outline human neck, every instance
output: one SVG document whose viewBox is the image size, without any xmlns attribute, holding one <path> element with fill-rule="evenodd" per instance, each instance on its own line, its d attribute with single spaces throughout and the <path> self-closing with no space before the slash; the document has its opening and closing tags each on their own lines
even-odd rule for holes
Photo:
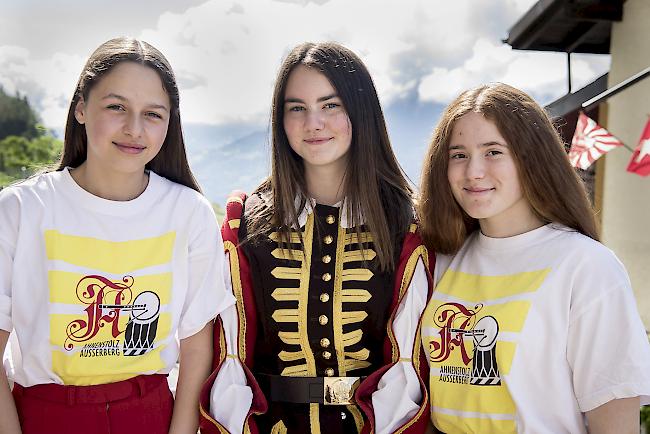
<svg viewBox="0 0 650 434">
<path fill-rule="evenodd" d="M 492 238 L 504 238 L 511 237 L 525 233 L 538 228 L 544 225 L 544 222 L 531 212 L 526 218 L 507 219 L 480 219 L 479 223 L 481 231 L 485 236 Z"/>
<path fill-rule="evenodd" d="M 334 205 L 341 201 L 345 195 L 344 188 L 344 182 L 345 172 L 341 171 L 335 172 L 331 169 L 323 168 L 306 168 L 305 175 L 307 185 L 308 193 L 317 203 L 325 205 Z"/>
<path fill-rule="evenodd" d="M 148 185 L 149 178 L 148 174 L 144 172 L 136 174 L 128 173 L 106 173 L 90 169 L 87 162 L 83 162 L 79 167 L 70 170 L 71 175 L 77 184 L 85 190 L 94 195 L 104 199 L 116 201 L 128 201 L 136 198 L 142 194 Z"/>
</svg>

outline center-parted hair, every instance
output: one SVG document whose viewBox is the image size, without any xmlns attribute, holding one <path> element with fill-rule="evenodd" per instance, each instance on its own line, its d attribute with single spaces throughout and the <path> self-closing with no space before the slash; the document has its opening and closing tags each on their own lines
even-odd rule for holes
<svg viewBox="0 0 650 434">
<path fill-rule="evenodd" d="M 260 209 L 247 211 L 248 231 L 251 238 L 276 227 L 286 240 L 292 225 L 298 227 L 298 216 L 309 197 L 302 158 L 291 149 L 284 127 L 284 109 L 286 88 L 289 76 L 298 65 L 310 67 L 326 76 L 336 91 L 350 120 L 352 133 L 348 162 L 345 174 L 344 185 L 348 216 L 352 218 L 352 225 L 359 230 L 359 216 L 363 216 L 366 225 L 372 234 L 379 263 L 382 270 L 391 270 L 394 266 L 395 248 L 391 234 L 406 232 L 413 218 L 412 201 L 412 191 L 390 145 L 384 118 L 375 87 L 368 71 L 358 56 L 348 49 L 335 42 L 320 43 L 306 43 L 296 46 L 288 55 L 281 66 L 275 83 L 271 117 L 272 138 L 271 175 L 256 191 L 269 200 Z M 296 210 L 296 197 L 300 205 Z"/>
<path fill-rule="evenodd" d="M 422 236 L 428 247 L 440 253 L 453 254 L 459 250 L 470 233 L 479 228 L 478 220 L 469 216 L 455 200 L 447 176 L 449 156 L 449 144 L 454 126 L 461 117 L 471 112 L 480 113 L 489 121 L 493 122 L 509 147 L 516 165 L 523 194 L 537 217 L 545 223 L 559 223 L 598 240 L 598 230 L 596 220 L 583 183 L 569 162 L 563 142 L 545 111 L 527 94 L 508 85 L 496 83 L 481 86 L 464 92 L 446 108 L 435 130 L 425 158 L 420 186 L 421 195 L 418 206 L 418 214 Z"/>
<path fill-rule="evenodd" d="M 160 51 L 146 42 L 127 37 L 119 37 L 103 43 L 91 54 L 82 71 L 75 89 L 70 105 L 66 123 L 63 152 L 57 170 L 62 170 L 67 166 L 76 168 L 87 159 L 87 137 L 85 127 L 75 119 L 75 110 L 80 98 L 87 100 L 93 87 L 118 64 L 129 61 L 151 68 L 157 73 L 169 98 L 171 106 L 167 134 L 159 153 L 144 167 L 170 180 L 198 191 L 201 191 L 190 169 L 186 154 L 179 110 L 179 93 L 175 77 L 169 63 Z"/>
</svg>

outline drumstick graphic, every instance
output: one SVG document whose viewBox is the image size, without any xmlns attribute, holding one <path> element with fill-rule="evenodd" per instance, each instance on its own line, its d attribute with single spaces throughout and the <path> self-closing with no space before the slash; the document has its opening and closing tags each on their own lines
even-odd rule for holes
<svg viewBox="0 0 650 434">
<path fill-rule="evenodd" d="M 138 304 L 140 305 L 118 305 L 112 304 L 114 305 L 104 304 L 99 304 L 98 307 L 102 309 L 107 308 L 105 309 L 110 309 L 131 310 L 144 310 L 146 309 L 146 305 Z"/>
<path fill-rule="evenodd" d="M 450 329 L 450 332 L 454 333 L 462 333 L 469 336 L 482 335 L 486 334 L 485 333 L 485 329 L 474 329 L 470 330 L 460 329 Z"/>
<path fill-rule="evenodd" d="M 129 311 L 133 312 L 129 321 L 134 320 L 138 320 L 145 321 L 151 319 L 158 314 L 160 307 L 160 300 L 156 293 L 149 291 L 144 291 L 134 298 L 134 303 L 130 305 L 100 304 L 98 308 L 114 309 L 118 309 L 122 311 Z"/>
</svg>

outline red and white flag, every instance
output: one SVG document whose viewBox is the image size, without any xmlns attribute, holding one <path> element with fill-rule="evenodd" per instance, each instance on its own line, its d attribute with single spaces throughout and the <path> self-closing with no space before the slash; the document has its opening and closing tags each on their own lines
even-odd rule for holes
<svg viewBox="0 0 650 434">
<path fill-rule="evenodd" d="M 650 175 L 650 118 L 645 126 L 637 147 L 634 152 L 626 170 L 631 173 L 635 173 L 641 176 L 646 176 Z"/>
<path fill-rule="evenodd" d="M 596 160 L 606 153 L 618 147 L 623 146 L 623 143 L 605 129 L 601 127 L 593 120 L 581 112 L 579 115 L 570 150 L 568 156 L 573 167 L 577 167 L 585 170 Z"/>
</svg>

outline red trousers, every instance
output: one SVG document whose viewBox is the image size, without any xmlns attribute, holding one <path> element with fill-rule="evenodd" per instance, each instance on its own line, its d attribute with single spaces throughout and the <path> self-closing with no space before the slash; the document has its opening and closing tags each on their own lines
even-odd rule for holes
<svg viewBox="0 0 650 434">
<path fill-rule="evenodd" d="M 14 385 L 13 394 L 23 434 L 168 434 L 173 406 L 173 399 L 165 375 L 142 375 L 121 382 L 91 386 L 66 386 L 54 384 L 43 384 L 25 388 L 18 384 Z"/>
</svg>

